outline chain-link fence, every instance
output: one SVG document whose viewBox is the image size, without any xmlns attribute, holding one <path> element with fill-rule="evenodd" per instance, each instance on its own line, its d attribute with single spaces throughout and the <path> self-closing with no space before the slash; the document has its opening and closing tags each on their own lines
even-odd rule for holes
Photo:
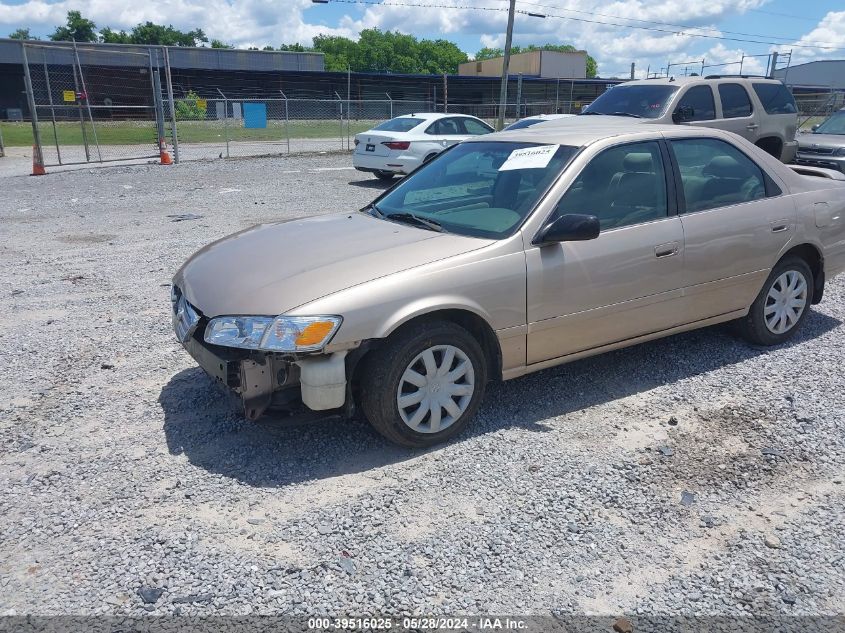
<svg viewBox="0 0 845 633">
<path fill-rule="evenodd" d="M 448 103 L 434 99 L 422 100 L 379 99 L 345 99 L 335 92 L 335 98 L 290 98 L 281 90 L 271 95 L 259 91 L 229 95 L 218 89 L 213 97 L 208 89 L 173 88 L 167 48 L 151 48 L 146 52 L 102 50 L 75 44 L 46 46 L 27 42 L 22 44 L 26 89 L 31 121 L 9 122 L 17 146 L 27 144 L 27 127 L 37 163 L 47 166 L 158 158 L 170 160 L 162 146 L 171 146 L 176 162 L 183 160 L 353 150 L 355 135 L 393 117 L 420 112 L 460 113 L 474 115 L 492 124 L 497 120 L 498 103 Z M 576 113 L 587 103 L 557 98 L 553 101 L 508 103 L 505 109 L 505 122 L 536 114 Z"/>
<path fill-rule="evenodd" d="M 824 119 L 845 106 L 845 92 L 833 92 L 809 93 L 799 93 L 794 95 L 799 115 L 799 123 L 801 128 L 808 128 L 815 124 L 821 123 Z"/>
<path fill-rule="evenodd" d="M 158 157 L 161 132 L 161 92 L 158 65 L 152 52 L 148 54 L 110 51 L 106 59 L 99 50 L 74 46 L 44 46 L 27 43 L 22 46 L 25 77 L 34 141 L 44 166 L 77 164 Z M 113 66 L 116 57 L 120 66 Z"/>
</svg>

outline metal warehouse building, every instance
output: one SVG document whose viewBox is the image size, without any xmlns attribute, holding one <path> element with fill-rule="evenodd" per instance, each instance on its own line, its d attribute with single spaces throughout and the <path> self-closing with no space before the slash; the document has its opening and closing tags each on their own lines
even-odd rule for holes
<svg viewBox="0 0 845 633">
<path fill-rule="evenodd" d="M 775 78 L 780 79 L 788 86 L 794 90 L 804 91 L 808 89 L 830 91 L 845 91 L 845 60 L 823 60 L 799 64 L 783 69 L 776 70 L 774 74 Z"/>
<path fill-rule="evenodd" d="M 191 91 L 203 98 L 272 98 L 284 93 L 287 98 L 427 101 L 439 110 L 444 104 L 492 106 L 499 98 L 499 80 L 494 77 L 482 77 L 325 72 L 322 53 L 176 47 L 167 47 L 175 96 L 179 98 Z M 151 56 L 155 65 L 163 64 L 163 47 L 154 46 L 79 43 L 78 50 L 81 65 L 98 69 L 87 80 L 96 83 L 87 90 L 92 95 L 108 95 L 110 86 L 121 87 L 107 105 L 119 105 L 119 94 L 135 84 L 141 85 L 139 75 L 149 72 Z M 588 103 L 620 80 L 548 78 L 527 75 L 520 81 L 512 74 L 509 86 L 509 101 L 514 102 L 519 92 L 522 103 Z M 0 39 L 0 120 L 29 118 L 23 67 L 24 47 L 20 40 Z M 42 64 L 67 67 L 71 78 L 73 55 L 66 42 L 35 42 L 27 42 L 28 60 L 31 70 Z M 139 93 L 136 99 L 147 99 Z"/>
</svg>

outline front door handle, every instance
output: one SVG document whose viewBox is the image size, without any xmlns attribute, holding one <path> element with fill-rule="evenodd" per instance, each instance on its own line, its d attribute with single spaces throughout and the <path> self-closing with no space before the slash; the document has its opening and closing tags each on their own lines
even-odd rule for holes
<svg viewBox="0 0 845 633">
<path fill-rule="evenodd" d="M 654 251 L 656 258 L 664 258 L 671 257 L 679 253 L 679 244 L 675 242 L 655 246 Z"/>
</svg>

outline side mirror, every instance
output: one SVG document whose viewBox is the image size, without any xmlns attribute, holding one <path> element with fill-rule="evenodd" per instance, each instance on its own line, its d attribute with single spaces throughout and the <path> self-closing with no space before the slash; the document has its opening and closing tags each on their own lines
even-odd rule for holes
<svg viewBox="0 0 845 633">
<path fill-rule="evenodd" d="M 583 241 L 595 239 L 600 235 L 600 224 L 598 219 L 595 215 L 573 214 L 567 214 L 559 217 L 543 227 L 534 239 L 533 244 L 540 246 L 569 241 Z"/>
<path fill-rule="evenodd" d="M 811 131 L 815 132 L 820 126 L 819 124 L 815 124 L 811 126 Z"/>
<path fill-rule="evenodd" d="M 685 122 L 692 121 L 695 113 L 693 106 L 679 106 L 674 112 L 672 117 L 674 123 L 681 123 Z"/>
</svg>

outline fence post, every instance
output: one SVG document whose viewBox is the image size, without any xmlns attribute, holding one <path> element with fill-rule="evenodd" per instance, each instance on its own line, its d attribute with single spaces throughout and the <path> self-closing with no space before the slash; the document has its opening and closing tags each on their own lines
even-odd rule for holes
<svg viewBox="0 0 845 633">
<path fill-rule="evenodd" d="M 3 138 L 2 131 L 2 127 L 0 127 L 0 157 L 4 157 L 5 155 Z"/>
<path fill-rule="evenodd" d="M 523 76 L 521 72 L 518 75 L 517 87 L 516 106 L 516 116 L 517 120 L 521 118 L 522 104 L 522 82 Z"/>
<path fill-rule="evenodd" d="M 229 135 L 228 123 L 229 117 L 228 100 L 225 94 L 217 87 L 217 92 L 223 97 L 224 101 L 224 125 L 226 148 L 226 158 L 230 158 Z"/>
<path fill-rule="evenodd" d="M 160 161 L 160 165 L 166 165 L 173 164 L 166 149 L 164 118 L 163 105 L 161 95 L 161 86 L 157 60 L 154 69 L 153 62 L 153 49 L 149 49 L 149 53 L 150 75 L 152 80 L 155 115 L 157 132 Z"/>
<path fill-rule="evenodd" d="M 447 75 L 445 72 L 443 75 L 444 99 L 444 113 L 448 113 L 448 84 Z"/>
<path fill-rule="evenodd" d="M 78 67 L 81 86 L 87 109 L 90 122 L 92 126 L 92 132 L 97 150 L 98 154 L 99 162 L 103 162 L 102 155 L 99 144 L 95 125 L 94 123 L 87 90 L 76 43 L 75 39 L 73 42 L 73 49 L 77 67 Z"/>
<path fill-rule="evenodd" d="M 49 72 L 45 53 L 43 63 L 45 76 L 45 80 L 51 113 L 52 124 L 55 144 L 57 152 L 57 161 L 60 166 L 62 163 L 60 149 L 58 141 L 56 120 L 54 104 L 53 102 L 51 85 L 49 77 Z"/>
<path fill-rule="evenodd" d="M 280 90 L 280 94 L 281 93 L 284 100 L 285 118 L 285 125 L 284 123 L 286 139 L 287 154 L 290 154 L 290 142 L 289 121 L 288 100 L 284 92 Z"/>
<path fill-rule="evenodd" d="M 44 175 L 42 147 L 40 133 L 38 126 L 37 114 L 28 60 L 26 50 L 26 44 L 21 43 L 22 58 L 24 69 L 25 87 L 29 104 L 33 135 L 34 144 L 33 149 L 33 175 Z"/>
<path fill-rule="evenodd" d="M 390 117 L 388 118 L 392 119 L 393 117 L 393 101 L 391 97 L 388 92 L 384 92 L 387 97 L 389 101 L 389 111 Z"/>
<path fill-rule="evenodd" d="M 169 104 L 171 119 L 172 139 L 174 150 L 174 158 L 177 165 L 180 161 L 178 139 L 178 135 L 175 108 L 175 103 L 172 83 L 172 79 L 168 47 L 162 47 L 165 66 L 165 70 Z"/>
<path fill-rule="evenodd" d="M 334 93 L 338 101 L 339 111 L 340 133 L 341 149 L 345 149 L 344 144 L 343 121 L 343 103 L 338 93 L 335 91 Z"/>
<path fill-rule="evenodd" d="M 559 93 L 560 83 L 560 79 L 558 76 L 556 84 L 556 90 L 555 109 L 554 111 L 556 115 L 558 113 L 559 105 Z"/>
</svg>

